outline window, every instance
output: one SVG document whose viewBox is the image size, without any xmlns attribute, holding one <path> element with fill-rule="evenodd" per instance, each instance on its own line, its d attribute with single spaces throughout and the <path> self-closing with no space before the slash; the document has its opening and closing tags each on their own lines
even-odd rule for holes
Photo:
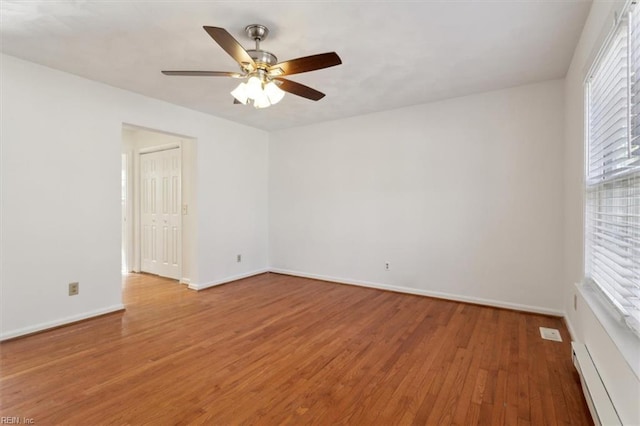
<svg viewBox="0 0 640 426">
<path fill-rule="evenodd" d="M 587 141 L 586 160 L 585 255 L 586 279 L 598 289 L 632 329 L 640 336 L 640 8 L 631 3 L 621 17 L 596 61 L 586 82 L 586 125 Z"/>
</svg>

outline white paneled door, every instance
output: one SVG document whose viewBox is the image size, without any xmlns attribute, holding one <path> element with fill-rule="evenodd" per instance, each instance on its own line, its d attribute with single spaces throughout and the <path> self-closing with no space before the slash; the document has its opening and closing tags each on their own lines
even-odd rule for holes
<svg viewBox="0 0 640 426">
<path fill-rule="evenodd" d="M 141 218 L 141 271 L 180 280 L 181 256 L 181 152 L 180 148 L 176 148 L 157 152 L 140 154 L 141 182 L 141 198 L 140 202 Z"/>
</svg>

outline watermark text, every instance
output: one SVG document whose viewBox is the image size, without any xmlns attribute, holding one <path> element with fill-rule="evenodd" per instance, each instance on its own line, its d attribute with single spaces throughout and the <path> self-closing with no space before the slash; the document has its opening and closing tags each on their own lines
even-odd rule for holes
<svg viewBox="0 0 640 426">
<path fill-rule="evenodd" d="M 16 416 L 1 416 L 0 419 L 0 423 L 1 425 L 10 424 L 17 425 L 21 424 L 30 425 L 35 424 L 35 420 L 33 418 Z"/>
</svg>

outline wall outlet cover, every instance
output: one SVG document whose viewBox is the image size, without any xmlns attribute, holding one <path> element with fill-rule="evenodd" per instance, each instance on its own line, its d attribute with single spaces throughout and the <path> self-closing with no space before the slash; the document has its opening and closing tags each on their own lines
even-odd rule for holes
<svg viewBox="0 0 640 426">
<path fill-rule="evenodd" d="M 78 295 L 79 293 L 79 283 L 77 282 L 70 282 L 68 286 L 68 292 L 69 296 Z"/>
</svg>

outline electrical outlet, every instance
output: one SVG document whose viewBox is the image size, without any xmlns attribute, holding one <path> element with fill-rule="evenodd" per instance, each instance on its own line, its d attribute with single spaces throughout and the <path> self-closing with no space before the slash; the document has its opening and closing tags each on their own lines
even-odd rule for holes
<svg viewBox="0 0 640 426">
<path fill-rule="evenodd" d="M 386 261 L 388 262 L 385 262 L 385 270 L 388 271 L 390 270 L 390 262 Z"/>
<path fill-rule="evenodd" d="M 68 286 L 68 294 L 69 296 L 78 295 L 79 293 L 79 282 L 70 282 Z"/>
<path fill-rule="evenodd" d="M 242 256 L 241 254 L 237 254 L 237 258 L 236 258 L 238 263 L 242 261 Z"/>
</svg>

